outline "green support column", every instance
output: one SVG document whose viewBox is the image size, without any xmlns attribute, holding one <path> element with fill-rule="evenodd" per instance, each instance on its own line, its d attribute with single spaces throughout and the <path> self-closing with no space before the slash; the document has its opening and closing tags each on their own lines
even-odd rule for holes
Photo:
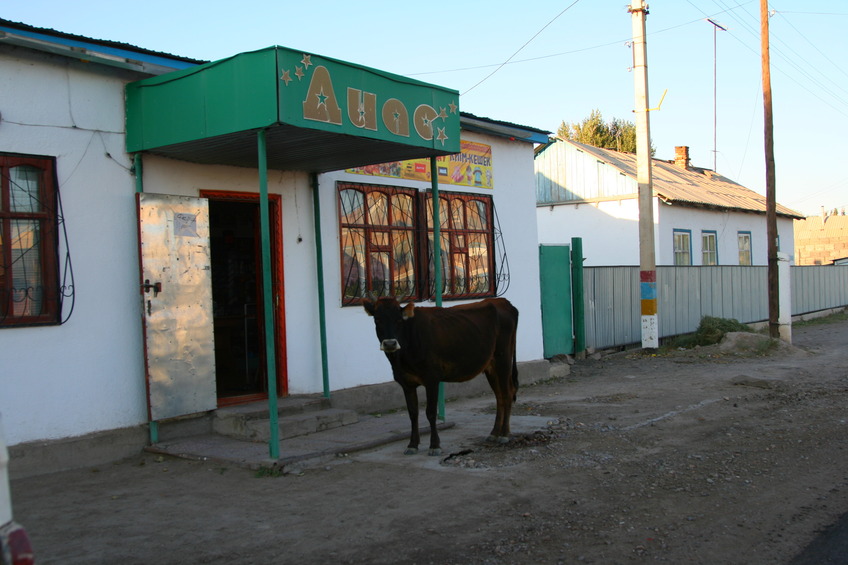
<svg viewBox="0 0 848 565">
<path fill-rule="evenodd" d="M 325 398 L 330 398 L 326 320 L 326 309 L 324 287 L 323 256 L 321 232 L 319 187 L 317 173 L 311 175 L 313 197 L 314 229 L 316 244 L 316 255 L 318 290 L 319 324 L 322 369 L 323 385 L 323 393 Z"/>
<path fill-rule="evenodd" d="M 269 218 L 267 162 L 266 130 L 259 130 L 257 134 L 258 164 L 260 191 L 260 217 L 263 301 L 265 328 L 266 365 L 270 427 L 269 454 L 271 459 L 279 459 L 279 441 L 278 410 L 276 376 L 276 341 L 274 323 L 275 319 L 271 269 L 270 223 Z"/>
<path fill-rule="evenodd" d="M 582 238 L 576 237 L 571 239 L 572 269 L 572 301 L 574 332 L 575 338 L 574 351 L 576 356 L 584 356 L 586 347 L 585 334 L 585 314 L 584 299 L 583 266 Z"/>
<path fill-rule="evenodd" d="M 437 163 L 437 159 L 434 155 L 430 160 L 431 187 L 433 206 L 434 242 L 433 249 L 434 273 L 434 296 L 435 304 L 438 308 L 442 306 L 442 280 L 441 257 L 440 220 L 440 207 L 438 177 Z M 444 383 L 440 383 L 438 393 L 438 418 L 443 421 L 445 420 L 445 402 Z"/>
</svg>

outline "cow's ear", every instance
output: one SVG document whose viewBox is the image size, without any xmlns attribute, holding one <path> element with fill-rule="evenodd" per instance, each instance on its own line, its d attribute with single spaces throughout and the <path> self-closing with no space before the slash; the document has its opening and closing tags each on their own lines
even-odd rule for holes
<svg viewBox="0 0 848 565">
<path fill-rule="evenodd" d="M 375 303 L 371 300 L 366 298 L 362 300 L 363 307 L 369 316 L 374 316 Z"/>
<path fill-rule="evenodd" d="M 402 316 L 404 320 L 410 319 L 410 318 L 414 317 L 414 310 L 415 306 L 413 302 L 409 302 L 403 309 Z"/>
</svg>

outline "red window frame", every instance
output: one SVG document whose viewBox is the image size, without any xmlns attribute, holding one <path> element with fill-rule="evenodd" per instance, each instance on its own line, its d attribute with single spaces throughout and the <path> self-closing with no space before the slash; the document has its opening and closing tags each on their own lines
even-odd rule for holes
<svg viewBox="0 0 848 565">
<path fill-rule="evenodd" d="M 61 294 L 59 286 L 58 261 L 58 245 L 57 182 L 55 176 L 55 162 L 54 158 L 9 154 L 0 154 L 0 328 L 39 325 L 58 324 L 61 311 Z M 36 191 L 26 192 L 29 201 L 35 203 L 31 209 L 15 209 L 13 198 L 14 181 L 12 174 L 17 167 L 29 167 L 37 184 Z"/>
<path fill-rule="evenodd" d="M 350 182 L 337 182 L 340 241 L 341 295 L 343 305 L 357 304 L 367 295 L 394 295 L 400 300 L 422 300 L 434 296 L 432 199 L 429 193 L 410 188 Z M 440 192 L 440 201 L 443 297 L 449 300 L 494 296 L 496 291 L 494 211 L 492 196 L 466 193 Z M 409 204 L 396 205 L 398 200 Z"/>
</svg>

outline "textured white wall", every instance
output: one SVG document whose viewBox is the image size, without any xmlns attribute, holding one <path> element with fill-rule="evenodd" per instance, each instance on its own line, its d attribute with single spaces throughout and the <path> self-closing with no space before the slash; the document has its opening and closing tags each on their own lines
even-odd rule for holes
<svg viewBox="0 0 848 565">
<path fill-rule="evenodd" d="M 752 265 L 767 265 L 767 239 L 766 216 L 762 214 L 702 210 L 661 204 L 659 208 L 658 228 L 658 264 L 673 265 L 673 231 L 678 228 L 691 230 L 692 265 L 702 265 L 702 243 L 701 236 L 703 231 L 713 231 L 717 234 L 718 265 L 738 265 L 738 231 L 751 232 Z M 781 251 L 786 253 L 794 260 L 794 234 L 792 220 L 779 218 L 777 224 Z"/>
<path fill-rule="evenodd" d="M 463 131 L 463 139 L 481 142 L 492 146 L 494 189 L 485 193 L 492 194 L 498 214 L 509 261 L 511 278 L 509 288 L 505 295 L 520 311 L 517 355 L 519 362 L 543 358 L 538 261 L 538 242 L 536 228 L 532 145 Z M 384 354 L 380 351 L 372 320 L 357 306 L 341 307 L 338 213 L 335 185 L 336 180 L 428 188 L 426 183 L 334 172 L 320 175 L 325 281 L 327 307 L 330 381 L 333 389 L 392 381 L 391 369 Z M 440 191 L 475 192 L 468 187 L 441 185 Z M 451 306 L 457 302 L 447 300 L 443 306 Z M 434 304 L 423 303 L 419 306 L 430 306 Z"/>
<path fill-rule="evenodd" d="M 129 173 L 130 159 L 124 152 L 123 83 L 120 74 L 100 75 L 93 66 L 52 57 L 34 57 L 23 51 L 1 51 L 0 56 L 0 151 L 56 157 L 58 181 L 73 264 L 76 301 L 72 317 L 62 326 L 0 329 L 0 405 L 8 443 L 73 436 L 95 431 L 136 425 L 146 419 L 139 307 L 133 176 Z"/>
</svg>

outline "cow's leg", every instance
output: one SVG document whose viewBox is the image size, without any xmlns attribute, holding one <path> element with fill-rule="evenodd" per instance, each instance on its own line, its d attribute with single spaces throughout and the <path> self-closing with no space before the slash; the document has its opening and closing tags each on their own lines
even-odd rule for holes
<svg viewBox="0 0 848 565">
<path fill-rule="evenodd" d="M 502 440 L 503 421 L 504 415 L 504 400 L 505 396 L 502 385 L 496 374 L 491 370 L 486 370 L 485 373 L 496 399 L 496 415 L 494 425 L 490 434 L 486 439 L 487 442 L 506 443 L 506 440 Z"/>
<path fill-rule="evenodd" d="M 512 371 L 507 367 L 502 367 L 503 363 L 499 363 L 493 368 L 486 371 L 487 378 L 496 398 L 497 413 L 494 425 L 491 433 L 486 441 L 500 443 L 508 443 L 510 435 L 510 425 L 511 411 L 515 394 L 515 387 L 512 382 Z"/>
<path fill-rule="evenodd" d="M 437 427 L 437 415 L 438 395 L 439 383 L 432 383 L 425 385 L 426 395 L 426 414 L 430 427 L 430 442 L 429 455 L 433 456 L 437 456 L 441 454 L 440 443 Z"/>
<path fill-rule="evenodd" d="M 418 452 L 418 446 L 420 442 L 418 418 L 419 418 L 418 396 L 416 386 L 407 386 L 401 385 L 403 389 L 410 421 L 411 427 L 410 441 L 405 452 L 406 455 L 411 455 Z"/>
</svg>

